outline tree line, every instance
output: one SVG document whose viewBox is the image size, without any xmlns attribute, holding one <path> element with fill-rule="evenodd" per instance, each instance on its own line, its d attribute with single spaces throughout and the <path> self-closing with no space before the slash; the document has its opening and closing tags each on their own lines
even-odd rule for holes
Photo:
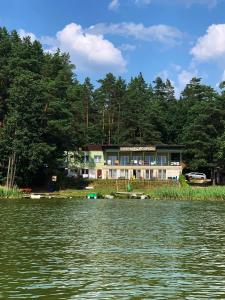
<svg viewBox="0 0 225 300">
<path fill-rule="evenodd" d="M 88 144 L 112 144 L 139 145 L 160 143 L 171 144 L 184 144 L 186 148 L 184 158 L 189 169 L 196 170 L 203 170 L 218 167 L 223 168 L 225 163 L 225 83 L 221 83 L 219 92 L 209 86 L 202 83 L 200 78 L 194 78 L 186 85 L 178 100 L 175 96 L 174 88 L 170 80 L 162 80 L 159 76 L 151 83 L 147 83 L 141 73 L 127 82 L 122 78 L 109 73 L 94 86 L 89 77 L 79 83 L 75 73 L 75 66 L 71 64 L 69 55 L 58 51 L 51 53 L 46 52 L 39 41 L 31 41 L 30 37 L 21 38 L 16 31 L 8 32 L 6 28 L 0 28 L 0 181 L 10 186 L 15 182 L 19 185 L 39 184 L 44 179 L 63 167 L 65 151 L 72 150 Z"/>
</svg>

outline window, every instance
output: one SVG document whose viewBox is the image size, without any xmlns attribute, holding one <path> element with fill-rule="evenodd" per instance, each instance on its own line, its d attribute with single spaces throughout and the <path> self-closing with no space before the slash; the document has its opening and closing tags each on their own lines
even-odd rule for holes
<svg viewBox="0 0 225 300">
<path fill-rule="evenodd" d="M 166 180 L 166 170 L 158 170 L 158 179 L 162 180 Z"/>
<path fill-rule="evenodd" d="M 141 170 L 136 170 L 136 177 L 137 179 L 141 179 Z"/>
<path fill-rule="evenodd" d="M 113 179 L 117 179 L 117 170 L 113 169 L 110 169 L 109 172 L 109 178 Z"/>
<path fill-rule="evenodd" d="M 143 156 L 141 155 L 134 155 L 132 156 L 133 164 L 134 165 L 138 165 L 141 164 L 139 165 L 143 164 Z"/>
<path fill-rule="evenodd" d="M 87 163 L 89 160 L 89 156 L 88 155 L 84 155 L 83 158 L 82 158 L 84 163 Z"/>
<path fill-rule="evenodd" d="M 153 179 L 153 170 L 146 170 L 145 175 L 145 179 L 149 179 L 147 180 L 152 179 Z"/>
<path fill-rule="evenodd" d="M 124 169 L 120 170 L 120 177 L 123 178 L 128 179 L 128 170 L 122 170 Z"/>
<path fill-rule="evenodd" d="M 155 155 L 151 154 L 147 155 L 145 157 L 145 164 L 148 165 L 155 165 L 156 163 L 155 159 Z"/>
<path fill-rule="evenodd" d="M 171 153 L 171 165 L 180 165 L 180 153 Z"/>
<path fill-rule="evenodd" d="M 90 170 L 86 169 L 82 169 L 82 177 L 84 178 L 88 178 L 89 176 L 89 172 L 88 171 Z"/>
<path fill-rule="evenodd" d="M 116 165 L 117 159 L 118 161 L 117 155 L 109 155 L 107 159 L 107 164 L 110 165 Z"/>
<path fill-rule="evenodd" d="M 137 169 L 133 170 L 133 177 L 137 179 L 141 179 L 141 170 L 135 170 Z"/>
<path fill-rule="evenodd" d="M 97 163 L 101 162 L 101 155 L 94 155 L 94 162 Z"/>
<path fill-rule="evenodd" d="M 162 165 L 160 166 L 167 165 L 167 155 L 165 154 L 158 154 L 157 157 L 157 165 Z"/>
<path fill-rule="evenodd" d="M 122 156 L 120 156 L 120 165 L 125 166 L 125 165 L 129 165 L 130 161 L 130 157 L 126 155 L 127 156 L 124 155 Z"/>
</svg>

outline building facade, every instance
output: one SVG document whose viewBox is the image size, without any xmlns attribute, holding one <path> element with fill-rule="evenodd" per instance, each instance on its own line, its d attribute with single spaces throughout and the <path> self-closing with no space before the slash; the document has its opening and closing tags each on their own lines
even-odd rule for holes
<svg viewBox="0 0 225 300">
<path fill-rule="evenodd" d="M 83 178 L 100 179 L 133 179 L 158 180 L 168 180 L 170 179 L 177 180 L 182 171 L 182 154 L 184 147 L 181 145 L 168 145 L 162 144 L 160 145 L 138 146 L 131 146 L 107 145 L 103 146 L 97 145 L 90 145 L 83 149 L 77 152 L 69 152 L 67 157 L 68 165 L 68 176 L 82 176 Z"/>
</svg>

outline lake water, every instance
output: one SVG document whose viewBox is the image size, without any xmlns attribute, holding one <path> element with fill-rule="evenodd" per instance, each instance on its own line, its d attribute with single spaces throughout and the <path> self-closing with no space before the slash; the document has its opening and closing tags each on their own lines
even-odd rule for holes
<svg viewBox="0 0 225 300">
<path fill-rule="evenodd" d="M 225 299 L 225 202 L 209 201 L 161 201 L 139 200 L 0 200 L 0 299 L 44 299 L 48 300 L 69 299 L 197 299 Z"/>
</svg>

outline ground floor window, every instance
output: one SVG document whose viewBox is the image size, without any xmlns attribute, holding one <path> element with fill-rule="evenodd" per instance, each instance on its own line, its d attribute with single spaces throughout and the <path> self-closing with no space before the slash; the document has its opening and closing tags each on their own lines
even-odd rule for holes
<svg viewBox="0 0 225 300">
<path fill-rule="evenodd" d="M 89 177 L 89 173 L 88 169 L 82 169 L 82 177 L 84 178 L 88 178 Z"/>
<path fill-rule="evenodd" d="M 146 170 L 145 173 L 145 179 L 149 180 L 152 179 L 153 179 L 153 170 Z"/>
<path fill-rule="evenodd" d="M 95 179 L 96 177 L 96 170 L 94 169 L 89 169 L 89 178 L 91 179 Z"/>
<path fill-rule="evenodd" d="M 117 179 L 117 170 L 113 169 L 110 169 L 109 172 L 109 178 L 113 179 Z"/>
<path fill-rule="evenodd" d="M 121 171 L 120 169 L 120 177 L 126 179 L 128 179 L 128 170 L 126 170 L 122 169 Z"/>
<path fill-rule="evenodd" d="M 137 179 L 141 179 L 141 170 L 133 170 L 133 177 Z"/>
<path fill-rule="evenodd" d="M 166 170 L 158 170 L 158 179 L 162 180 L 166 180 Z"/>
</svg>

